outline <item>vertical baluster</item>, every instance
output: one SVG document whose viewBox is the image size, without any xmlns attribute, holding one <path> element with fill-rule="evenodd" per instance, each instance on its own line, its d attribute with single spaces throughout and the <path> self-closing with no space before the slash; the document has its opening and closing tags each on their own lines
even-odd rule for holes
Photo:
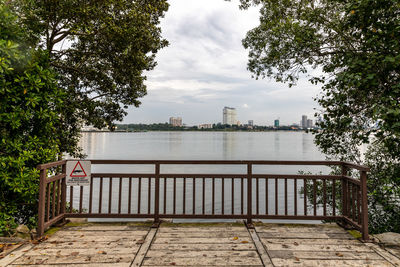
<svg viewBox="0 0 400 267">
<path fill-rule="evenodd" d="M 275 178 L 275 215 L 278 215 L 278 180 L 279 179 Z"/>
<path fill-rule="evenodd" d="M 243 216 L 244 212 L 244 178 L 241 178 L 241 213 Z"/>
<path fill-rule="evenodd" d="M 61 183 L 62 179 L 61 179 L 57 181 L 57 214 L 58 216 L 61 212 L 60 213 L 61 205 Z"/>
<path fill-rule="evenodd" d="M 296 178 L 293 180 L 294 184 L 294 215 L 297 216 L 297 204 L 298 206 L 297 201 L 297 180 Z"/>
<path fill-rule="evenodd" d="M 93 198 L 93 177 L 91 177 L 90 180 L 89 198 L 89 214 L 93 213 L 92 212 Z"/>
<path fill-rule="evenodd" d="M 183 181 L 183 214 L 186 214 L 186 179 L 184 176 Z"/>
<path fill-rule="evenodd" d="M 128 214 L 131 214 L 132 197 L 132 181 L 133 177 L 129 177 L 128 180 L 129 180 L 128 184 L 129 182 L 128 187 L 129 185 L 128 192 Z"/>
<path fill-rule="evenodd" d="M 253 178 L 252 173 L 252 164 L 250 163 L 248 164 L 247 165 L 247 224 L 251 224 L 252 222 L 252 214 L 253 216 L 252 207 L 252 189 L 253 181 L 252 183 Z"/>
<path fill-rule="evenodd" d="M 348 216 L 347 209 L 347 198 L 348 200 L 347 193 L 347 179 L 344 177 L 347 176 L 348 170 L 348 169 L 346 166 L 342 165 L 342 175 L 341 179 L 342 191 L 342 215 L 344 216 Z"/>
<path fill-rule="evenodd" d="M 80 192 L 79 203 L 79 213 L 82 213 L 83 199 L 83 186 L 78 187 L 80 188 Z"/>
<path fill-rule="evenodd" d="M 73 213 L 73 193 L 74 189 L 73 191 L 73 186 L 70 186 L 70 213 Z"/>
<path fill-rule="evenodd" d="M 304 195 L 304 215 L 307 216 L 307 183 L 306 179 L 303 179 L 303 183 Z"/>
<path fill-rule="evenodd" d="M 141 193 L 142 189 L 141 186 L 141 182 L 142 178 L 140 177 L 139 176 L 138 185 L 138 195 L 137 193 L 138 197 L 138 214 L 142 213 L 141 212 Z"/>
<path fill-rule="evenodd" d="M 166 210 L 167 194 L 167 179 L 165 176 L 164 181 L 164 192 L 163 194 L 164 198 L 163 205 L 164 203 L 163 208 L 163 213 L 166 214 Z"/>
<path fill-rule="evenodd" d="M 268 198 L 269 194 L 268 190 L 269 184 L 268 178 L 265 178 L 265 203 L 266 207 L 265 209 L 266 211 L 265 212 L 267 216 L 269 213 L 269 207 Z"/>
<path fill-rule="evenodd" d="M 215 177 L 213 177 L 212 180 L 212 213 L 214 216 L 215 210 Z"/>
<path fill-rule="evenodd" d="M 316 195 L 317 187 L 316 183 L 316 179 L 313 179 L 313 202 L 314 216 L 318 215 L 317 214 L 316 198 L 317 197 Z"/>
<path fill-rule="evenodd" d="M 99 203 L 98 212 L 101 213 L 102 213 L 102 199 L 103 183 L 103 177 L 100 177 L 100 182 L 99 197 Z"/>
<path fill-rule="evenodd" d="M 159 223 L 159 218 L 160 206 L 159 208 L 160 200 L 160 165 L 161 164 L 157 163 L 155 165 L 155 183 L 154 202 L 154 223 Z"/>
<path fill-rule="evenodd" d="M 52 184 L 52 218 L 56 217 L 55 216 L 56 200 L 56 181 L 53 181 Z"/>
<path fill-rule="evenodd" d="M 50 191 L 51 193 L 50 188 L 50 183 L 47 183 L 46 187 L 47 193 L 46 214 L 46 221 L 49 221 L 50 217 L 50 206 L 51 202 Z"/>
<path fill-rule="evenodd" d="M 109 179 L 109 194 L 108 209 L 108 213 L 111 214 L 112 212 L 112 193 L 113 179 L 111 176 Z"/>
<path fill-rule="evenodd" d="M 121 210 L 122 194 L 122 177 L 119 177 L 119 192 L 118 207 L 118 214 L 121 214 Z"/>
<path fill-rule="evenodd" d="M 221 202 L 221 209 L 223 215 L 224 213 L 224 190 L 225 192 L 224 187 L 224 178 L 221 178 L 222 187 Z"/>
<path fill-rule="evenodd" d="M 195 194 L 196 190 L 195 192 L 196 182 L 195 177 L 193 177 L 192 180 L 192 186 L 193 184 L 192 193 L 193 201 L 192 208 L 193 206 L 192 210 L 192 214 L 195 214 L 195 202 L 196 196 Z"/>
<path fill-rule="evenodd" d="M 326 216 L 326 179 L 324 179 L 323 182 L 323 215 Z"/>
<path fill-rule="evenodd" d="M 355 184 L 352 184 L 352 220 L 355 221 L 356 217 L 356 197 L 357 199 L 356 192 L 356 188 Z"/>
<path fill-rule="evenodd" d="M 202 213 L 204 216 L 205 212 L 205 177 L 203 177 L 202 182 Z"/>
<path fill-rule="evenodd" d="M 284 181 L 285 193 L 285 215 L 288 215 L 288 206 L 287 191 L 287 179 L 286 177 Z"/>
<path fill-rule="evenodd" d="M 233 215 L 235 214 L 234 209 L 234 178 L 232 178 L 231 181 L 231 214 Z"/>
<path fill-rule="evenodd" d="M 357 191 L 357 220 L 358 224 L 361 224 L 361 206 L 360 199 L 361 201 L 360 187 L 358 186 L 356 187 Z"/>
<path fill-rule="evenodd" d="M 257 177 L 256 182 L 256 214 L 259 215 L 259 180 Z"/>
<path fill-rule="evenodd" d="M 176 214 L 176 177 L 174 177 L 173 180 L 173 214 Z"/>
<path fill-rule="evenodd" d="M 352 216 L 352 209 L 351 211 L 352 204 L 351 197 L 352 199 L 351 188 L 353 185 L 349 182 L 347 180 L 347 187 L 348 191 L 347 194 L 348 198 L 347 202 L 348 206 L 348 211 L 347 213 L 349 218 L 353 217 Z"/>
<path fill-rule="evenodd" d="M 331 215 L 336 216 L 336 180 L 332 180 L 332 198 L 333 204 L 331 205 L 333 205 L 332 209 L 333 214 Z"/>
<path fill-rule="evenodd" d="M 148 179 L 148 201 L 147 214 L 151 214 L 151 186 L 152 180 L 150 176 Z"/>
</svg>

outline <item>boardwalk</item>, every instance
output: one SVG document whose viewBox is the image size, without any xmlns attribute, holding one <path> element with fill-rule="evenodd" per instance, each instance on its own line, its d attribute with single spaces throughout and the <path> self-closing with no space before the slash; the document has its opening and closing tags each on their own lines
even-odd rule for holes
<svg viewBox="0 0 400 267">
<path fill-rule="evenodd" d="M 40 244 L 25 246 L 9 255 L 0 261 L 0 266 L 124 266 L 212 266 L 216 265 L 235 266 L 400 266 L 400 256 L 385 250 L 372 243 L 361 243 L 347 232 L 334 224 L 324 225 L 298 225 L 256 224 L 255 230 L 247 229 L 242 223 L 226 224 L 180 224 L 164 223 L 158 228 L 151 228 L 149 224 L 88 224 L 65 227 Z"/>
</svg>

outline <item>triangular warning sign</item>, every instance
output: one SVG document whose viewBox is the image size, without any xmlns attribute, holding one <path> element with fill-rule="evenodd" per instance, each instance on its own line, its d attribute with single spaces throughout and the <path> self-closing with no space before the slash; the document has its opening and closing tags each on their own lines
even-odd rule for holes
<svg viewBox="0 0 400 267">
<path fill-rule="evenodd" d="M 72 171 L 70 175 L 70 177 L 86 177 L 87 175 L 80 162 L 81 161 L 78 161 Z"/>
</svg>

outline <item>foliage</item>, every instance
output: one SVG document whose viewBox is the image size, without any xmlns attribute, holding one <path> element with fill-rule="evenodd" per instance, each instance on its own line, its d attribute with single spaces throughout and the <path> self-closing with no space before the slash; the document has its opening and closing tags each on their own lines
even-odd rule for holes
<svg viewBox="0 0 400 267">
<path fill-rule="evenodd" d="M 21 0 L 15 2 L 17 12 L 24 15 L 23 24 L 29 29 L 30 39 L 37 40 L 40 46 L 49 53 L 50 63 L 58 73 L 60 85 L 65 89 L 69 96 L 69 105 L 73 111 L 69 116 L 76 116 L 87 124 L 100 128 L 107 126 L 111 129 L 115 120 L 121 121 L 126 112 L 124 109 L 129 105 L 139 106 L 141 102 L 137 99 L 146 95 L 144 71 L 150 71 L 156 66 L 155 57 L 157 51 L 169 44 L 161 36 L 161 29 L 157 26 L 168 8 L 167 0 L 143 0 L 137 1 L 121 0 L 59 1 L 37 1 Z"/>
<path fill-rule="evenodd" d="M 54 73 L 50 69 L 47 58 L 47 54 L 40 50 L 35 50 L 24 41 L 26 34 L 17 23 L 17 17 L 1 2 L 0 9 L 0 135 L 0 164 L 1 168 L 0 177 L 0 233 L 6 233 L 18 223 L 23 223 L 32 226 L 35 222 L 34 218 L 37 213 L 38 181 L 39 174 L 35 168 L 38 162 L 46 162 L 56 160 L 59 152 L 58 146 L 57 129 L 59 122 L 59 115 L 65 95 L 57 85 Z"/>
<path fill-rule="evenodd" d="M 242 8 L 247 8 L 251 5 L 261 5 L 260 14 L 260 25 L 249 32 L 242 44 L 249 49 L 249 58 L 248 69 L 258 78 L 268 77 L 294 85 L 299 78 L 307 75 L 313 84 L 322 84 L 322 92 L 316 99 L 322 109 L 315 114 L 323 119 L 318 125 L 321 129 L 315 132 L 316 143 L 328 157 L 364 163 L 372 168 L 369 179 L 371 229 L 376 232 L 392 230 L 399 231 L 400 221 L 396 215 L 400 207 L 399 199 L 400 189 L 398 185 L 400 157 L 400 85 L 399 81 L 400 61 L 400 5 L 398 1 L 388 0 L 323 1 L 305 0 L 241 0 Z M 364 158 L 360 151 L 360 145 L 368 146 L 368 152 Z"/>
</svg>

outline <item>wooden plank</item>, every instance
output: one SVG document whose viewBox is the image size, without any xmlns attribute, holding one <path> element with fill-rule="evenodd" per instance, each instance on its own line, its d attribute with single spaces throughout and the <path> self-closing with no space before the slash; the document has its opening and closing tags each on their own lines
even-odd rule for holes
<svg viewBox="0 0 400 267">
<path fill-rule="evenodd" d="M 221 231 L 228 232 L 228 231 L 235 232 L 243 232 L 248 233 L 247 229 L 244 227 L 194 227 L 162 227 L 162 223 L 159 229 L 158 233 L 166 233 L 187 232 L 217 232 Z"/>
<path fill-rule="evenodd" d="M 94 244 L 94 242 L 57 242 L 59 241 L 44 242 L 36 246 L 35 245 L 35 249 L 51 249 L 57 246 L 57 248 L 62 249 L 88 249 L 93 247 L 94 246 L 98 248 L 106 249 L 117 248 L 126 248 L 139 249 L 140 246 L 143 241 L 143 239 L 139 238 L 141 239 L 133 239 L 126 241 L 117 241 L 113 242 L 103 241 L 99 241 Z"/>
<path fill-rule="evenodd" d="M 258 253 L 262 261 L 263 265 L 269 267 L 273 267 L 273 265 L 270 257 L 268 253 L 265 249 L 262 243 L 257 235 L 256 231 L 253 229 L 248 229 L 249 232 L 252 238 L 253 242 L 256 247 Z"/>
<path fill-rule="evenodd" d="M 233 238 L 162 238 L 156 237 L 154 241 L 154 244 L 222 244 L 236 244 L 245 242 L 249 243 L 252 242 L 251 238 L 249 237 L 241 237 L 236 240 Z"/>
<path fill-rule="evenodd" d="M 272 239 L 262 238 L 261 240 L 267 244 L 293 244 L 314 245 L 339 245 L 356 246 L 360 246 L 365 247 L 364 244 L 359 241 L 355 239 L 354 240 L 330 239 L 301 239 L 297 238 L 277 239 Z"/>
<path fill-rule="evenodd" d="M 64 266 L 66 265 L 54 264 L 25 264 L 22 266 L 27 267 L 57 267 Z M 107 263 L 107 266 L 116 267 L 129 267 L 131 263 L 129 262 L 119 262 L 117 263 Z M 80 264 L 76 266 L 83 267 L 103 267 L 105 266 L 104 263 L 86 263 L 84 264 L 80 263 Z M 12 266 L 16 266 L 21 267 L 21 265 L 9 265 Z"/>
<path fill-rule="evenodd" d="M 139 250 L 132 263 L 131 266 L 141 266 L 143 261 L 156 234 L 158 229 L 156 228 L 151 228 Z"/>
<path fill-rule="evenodd" d="M 79 236 L 77 237 L 86 236 L 144 236 L 149 232 L 147 231 L 130 231 L 126 230 L 128 231 L 60 231 L 53 235 L 52 237 L 57 237 L 59 236 L 63 238 L 67 236 L 68 237 Z"/>
<path fill-rule="evenodd" d="M 327 260 L 331 259 L 342 260 L 359 260 L 363 259 L 376 260 L 383 260 L 383 258 L 377 254 L 373 252 L 366 252 L 344 251 L 312 251 L 311 247 L 309 251 L 297 251 L 277 250 L 273 250 L 269 251 L 269 255 L 273 258 L 290 259 L 296 258 L 301 259 L 310 259 Z"/>
<path fill-rule="evenodd" d="M 347 233 L 322 233 L 324 232 L 317 233 L 319 232 L 313 233 L 307 233 L 301 232 L 297 233 L 293 232 L 274 232 L 266 233 L 260 232 L 262 233 L 258 233 L 259 237 L 262 238 L 276 238 L 280 239 L 287 238 L 302 238 L 309 239 L 307 238 L 318 239 L 328 239 L 330 238 L 335 239 L 333 238 L 340 239 L 356 239 Z"/>
<path fill-rule="evenodd" d="M 390 249 L 389 247 L 389 252 L 387 249 L 383 249 L 377 245 L 372 243 L 365 243 L 365 245 L 372 249 L 374 251 L 386 260 L 393 264 L 395 266 L 400 266 L 400 255 L 396 253 L 395 254 L 391 253 Z"/>
<path fill-rule="evenodd" d="M 332 266 L 339 266 L 354 267 L 358 267 L 387 266 L 393 266 L 388 262 L 384 262 L 381 260 L 310 260 L 294 259 L 296 258 L 291 259 L 287 259 L 273 258 L 272 260 L 274 265 L 278 267 L 279 266 L 290 266 L 309 267 Z"/>
<path fill-rule="evenodd" d="M 86 248 L 62 248 L 57 245 L 53 245 L 53 248 L 39 249 L 35 249 L 31 250 L 24 255 L 29 256 L 37 255 L 48 256 L 58 256 L 81 255 L 96 255 L 103 251 L 109 254 L 114 254 L 112 255 L 121 254 L 131 254 L 131 253 L 135 255 L 140 246 L 139 245 L 135 245 L 131 247 L 127 246 L 121 247 L 117 246 L 109 248 L 101 246 L 95 243 Z"/>
<path fill-rule="evenodd" d="M 306 227 L 290 227 L 282 226 L 280 227 L 256 227 L 257 234 L 258 233 L 279 233 L 283 232 L 296 233 L 336 233 L 341 234 L 345 233 L 348 234 L 348 232 L 342 228 L 330 227 L 332 228 Z"/>
<path fill-rule="evenodd" d="M 225 251 L 252 250 L 256 250 L 253 244 L 251 243 L 226 244 L 222 243 L 223 244 L 195 244 L 197 243 L 191 244 L 177 244 L 163 243 L 165 244 L 157 243 L 159 244 L 154 243 L 150 246 L 152 250 L 158 250 L 181 251 L 214 251 L 221 250 Z"/>
<path fill-rule="evenodd" d="M 204 256 L 201 258 L 191 258 L 193 257 L 185 258 L 163 257 L 147 258 L 147 256 L 143 262 L 143 266 L 160 265 L 182 265 L 186 266 L 193 265 L 210 265 L 214 266 L 219 265 L 231 266 L 240 265 L 240 266 L 253 265 L 263 266 L 259 258 L 257 257 L 242 257 L 238 256 L 220 257 L 215 258 Z"/>
<path fill-rule="evenodd" d="M 157 238 L 224 238 L 245 237 L 249 237 L 249 234 L 245 232 L 238 232 L 230 231 L 228 232 L 214 232 L 216 233 L 210 232 L 188 232 L 168 233 L 159 233 L 157 234 Z"/>
<path fill-rule="evenodd" d="M 16 260 L 13 264 L 19 264 L 23 265 L 28 264 L 62 264 L 66 265 L 86 263 L 118 263 L 122 262 L 129 263 L 133 260 L 134 256 L 133 254 L 120 254 L 116 255 L 110 254 L 103 254 L 103 251 L 99 251 L 99 253 L 92 255 L 75 255 L 75 254 L 64 256 L 63 255 L 49 256 L 42 255 L 38 256 L 37 255 L 31 256 L 23 256 Z"/>
<path fill-rule="evenodd" d="M 261 241 L 265 246 L 268 251 L 280 251 L 278 250 L 287 251 L 304 251 L 327 252 L 331 251 L 336 252 L 336 251 L 359 252 L 374 252 L 366 246 L 361 245 L 355 246 L 343 244 L 337 245 L 333 245 L 329 244 L 325 245 L 321 244 L 302 244 L 301 242 L 277 244 L 272 244 L 268 243 L 264 240 Z"/>
<path fill-rule="evenodd" d="M 155 250 L 151 248 L 146 255 L 146 258 L 158 257 L 162 257 L 162 258 L 166 257 L 183 258 L 192 258 L 215 257 L 228 257 L 232 256 L 237 257 L 252 257 L 259 258 L 257 251 L 253 250 L 233 251 L 222 250 L 211 251 L 213 250 L 203 251 L 184 251 L 162 250 Z"/>
<path fill-rule="evenodd" d="M 19 258 L 23 256 L 26 252 L 30 251 L 34 246 L 33 245 L 28 243 L 28 244 L 23 245 L 21 246 L 4 257 L 5 258 L 0 259 L 0 266 L 7 266 L 10 264 L 11 264 Z"/>
</svg>

